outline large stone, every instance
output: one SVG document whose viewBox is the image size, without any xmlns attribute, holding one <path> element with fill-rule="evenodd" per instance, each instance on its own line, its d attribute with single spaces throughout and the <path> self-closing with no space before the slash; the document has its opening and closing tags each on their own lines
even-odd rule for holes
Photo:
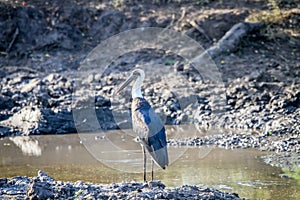
<svg viewBox="0 0 300 200">
<path fill-rule="evenodd" d="M 75 129 L 71 111 L 62 110 L 55 112 L 50 109 L 43 109 L 36 107 L 25 107 L 6 120 L 1 123 L 6 126 L 11 127 L 15 132 L 19 132 L 23 135 L 42 134 L 49 134 L 66 133 L 75 132 Z"/>
<path fill-rule="evenodd" d="M 108 108 L 100 108 L 96 110 L 85 108 L 77 108 L 72 111 L 67 109 L 57 109 L 53 110 L 49 108 L 40 108 L 36 107 L 25 107 L 6 120 L 1 122 L 3 125 L 11 128 L 13 132 L 18 132 L 23 135 L 46 134 L 55 134 L 74 133 L 78 131 L 93 132 L 101 130 L 116 129 L 117 127 L 114 121 L 114 118 L 111 112 Z M 74 119 L 76 120 L 74 123 Z"/>
<path fill-rule="evenodd" d="M 21 91 L 22 93 L 26 93 L 31 92 L 36 86 L 37 88 L 38 83 L 39 85 L 41 81 L 39 78 L 35 78 L 31 80 L 26 84 L 25 84 L 21 87 Z"/>
<path fill-rule="evenodd" d="M 16 130 L 22 132 L 22 134 L 27 135 L 31 134 L 35 134 L 39 133 L 38 130 L 38 128 L 39 122 L 42 116 L 40 109 L 33 107 L 25 107 L 6 120 L 1 123 L 4 124 L 4 125 L 10 127 L 14 130 Z"/>
</svg>

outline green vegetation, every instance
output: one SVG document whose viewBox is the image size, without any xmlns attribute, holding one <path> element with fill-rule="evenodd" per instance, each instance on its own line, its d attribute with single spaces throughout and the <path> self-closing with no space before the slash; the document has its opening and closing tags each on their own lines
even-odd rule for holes
<svg viewBox="0 0 300 200">
<path fill-rule="evenodd" d="M 267 6 L 270 8 L 267 10 L 262 10 L 254 12 L 248 17 L 247 21 L 254 22 L 264 22 L 266 26 L 263 35 L 272 40 L 279 38 L 287 38 L 300 37 L 300 29 L 299 25 L 300 15 L 300 9 L 295 6 L 291 7 L 295 1 L 285 0 L 268 0 Z"/>
<path fill-rule="evenodd" d="M 284 173 L 285 173 L 289 175 L 296 180 L 298 185 L 300 186 L 300 167 L 296 167 L 294 171 L 291 171 L 283 169 Z"/>
</svg>

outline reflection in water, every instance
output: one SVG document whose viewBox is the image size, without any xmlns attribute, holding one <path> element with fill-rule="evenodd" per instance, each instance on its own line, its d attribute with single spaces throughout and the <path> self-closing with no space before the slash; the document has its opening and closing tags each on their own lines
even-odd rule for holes
<svg viewBox="0 0 300 200">
<path fill-rule="evenodd" d="M 127 138 L 124 136 L 124 143 L 118 139 L 120 132 L 113 131 L 106 134 L 106 137 L 99 137 L 95 134 L 87 134 L 86 139 L 94 140 L 93 145 L 104 145 L 103 140 L 108 137 L 119 148 L 118 152 L 102 149 L 99 155 L 103 153 L 101 162 L 97 161 L 92 154 L 88 152 L 77 134 L 71 135 L 50 135 L 44 136 L 5 138 L 0 141 L 0 177 L 23 176 L 21 175 L 36 176 L 39 169 L 43 170 L 57 180 L 72 181 L 80 180 L 98 183 L 106 183 L 128 181 L 142 181 L 142 177 L 141 173 L 136 173 L 135 169 L 141 170 L 142 162 L 141 163 L 142 156 L 140 150 L 140 146 L 128 137 L 130 146 L 126 145 Z M 259 157 L 264 153 L 254 150 L 228 150 L 209 147 L 192 148 L 174 147 L 169 147 L 169 153 L 172 158 L 178 157 L 178 159 L 173 159 L 173 163 L 165 170 L 156 168 L 155 179 L 160 180 L 168 187 L 175 187 L 187 184 L 210 186 L 219 189 L 237 193 L 242 197 L 253 199 L 297 199 L 300 195 L 299 187 L 294 179 L 283 179 L 278 175 L 282 173 L 281 169 L 267 165 Z M 25 150 L 26 145 L 31 147 L 30 151 Z M 121 171 L 117 170 L 117 165 L 121 166 Z M 103 162 L 105 157 L 107 162 Z M 177 157 L 180 152 L 181 156 Z M 124 154 L 120 157 L 117 156 Z"/>
<path fill-rule="evenodd" d="M 38 140 L 33 139 L 28 136 L 17 136 L 13 137 L 9 137 L 9 138 L 16 146 L 20 148 L 24 155 L 33 156 L 41 156 L 42 152 L 42 150 L 39 144 Z"/>
<path fill-rule="evenodd" d="M 88 134 L 82 133 L 78 134 L 82 142 L 87 149 L 92 155 L 96 159 L 106 165 L 110 167 L 124 172 L 135 173 L 142 173 L 143 167 L 143 155 L 141 152 L 141 147 L 139 142 L 136 142 L 134 137 L 135 135 L 131 129 L 127 129 L 125 130 L 111 131 L 103 132 L 95 134 Z M 204 136 L 211 133 L 199 131 L 193 126 L 166 126 L 166 130 L 168 139 L 173 138 L 171 139 L 183 140 L 187 138 L 196 137 L 194 136 L 199 135 Z M 170 165 L 182 156 L 186 152 L 189 147 L 185 146 L 181 146 L 180 148 L 171 148 L 169 151 L 169 165 Z M 199 152 L 203 158 L 208 155 L 212 148 L 213 147 L 206 147 L 203 151 L 199 148 Z M 147 158 L 147 168 L 150 168 L 151 164 L 151 160 Z M 159 170 L 156 166 L 153 170 Z"/>
</svg>

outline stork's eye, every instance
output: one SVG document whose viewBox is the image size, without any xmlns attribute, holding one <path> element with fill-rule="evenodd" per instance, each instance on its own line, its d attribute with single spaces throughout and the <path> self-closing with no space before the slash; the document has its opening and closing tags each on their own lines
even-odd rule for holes
<svg viewBox="0 0 300 200">
<path fill-rule="evenodd" d="M 134 70 L 133 75 L 138 76 L 141 74 L 137 71 L 135 71 Z"/>
</svg>

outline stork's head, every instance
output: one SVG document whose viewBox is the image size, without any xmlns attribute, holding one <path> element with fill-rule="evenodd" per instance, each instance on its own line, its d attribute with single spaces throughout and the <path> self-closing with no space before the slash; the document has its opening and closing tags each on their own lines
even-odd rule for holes
<svg viewBox="0 0 300 200">
<path fill-rule="evenodd" d="M 138 81 L 139 83 L 139 85 L 141 85 L 143 80 L 144 80 L 145 76 L 145 74 L 143 70 L 141 69 L 134 69 L 131 73 L 130 75 L 125 82 L 122 83 L 119 87 L 114 93 L 114 94 L 118 94 L 128 85 L 133 81 Z"/>
<path fill-rule="evenodd" d="M 143 70 L 138 68 L 136 69 L 135 69 L 132 71 L 130 76 L 132 76 L 137 77 L 135 79 L 140 77 L 142 81 L 144 80 L 145 76 L 145 74 Z"/>
</svg>

